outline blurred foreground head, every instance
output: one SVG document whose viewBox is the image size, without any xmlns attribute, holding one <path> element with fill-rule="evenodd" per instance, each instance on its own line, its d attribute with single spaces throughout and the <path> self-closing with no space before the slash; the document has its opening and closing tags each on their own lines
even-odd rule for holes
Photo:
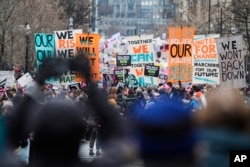
<svg viewBox="0 0 250 167">
<path fill-rule="evenodd" d="M 34 122 L 34 139 L 33 141 L 34 157 L 33 161 L 35 166 L 40 165 L 53 166 L 63 166 L 72 165 L 78 162 L 78 152 L 80 141 L 85 129 L 81 115 L 81 111 L 74 104 L 60 101 L 62 102 L 51 102 L 43 106 L 40 111 L 36 116 Z"/>
<path fill-rule="evenodd" d="M 214 93 L 207 97 L 207 106 L 204 111 L 199 113 L 198 120 L 200 124 L 207 128 L 221 128 L 230 130 L 246 132 L 248 128 L 249 122 L 249 112 L 246 107 L 246 105 L 244 102 L 244 98 L 240 93 L 238 90 L 218 90 L 218 91 Z"/>
<path fill-rule="evenodd" d="M 195 160 L 194 153 L 194 149 L 198 140 L 198 134 L 195 130 L 192 125 L 192 113 L 188 110 L 181 106 L 177 102 L 174 101 L 170 102 L 166 102 L 157 104 L 150 107 L 139 115 L 139 120 L 138 124 L 139 128 L 138 136 L 141 154 L 144 161 L 146 167 L 167 166 L 180 166 L 184 167 L 189 166 L 194 166 Z"/>
</svg>

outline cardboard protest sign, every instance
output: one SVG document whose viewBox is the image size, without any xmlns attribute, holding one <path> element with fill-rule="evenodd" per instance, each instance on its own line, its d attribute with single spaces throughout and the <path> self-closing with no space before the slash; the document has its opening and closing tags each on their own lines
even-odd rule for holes
<svg viewBox="0 0 250 167">
<path fill-rule="evenodd" d="M 195 84 L 219 84 L 220 82 L 219 66 L 217 53 L 216 42 L 216 38 L 220 37 L 218 35 L 214 35 L 210 37 L 208 36 L 204 36 L 200 38 L 194 40 L 193 59 L 193 76 L 192 83 Z"/>
<path fill-rule="evenodd" d="M 168 70 L 169 72 L 168 81 L 175 83 L 179 81 L 186 82 L 193 80 L 192 79 L 192 46 L 195 29 L 192 27 L 170 27 L 168 28 L 169 40 L 168 61 Z"/>
<path fill-rule="evenodd" d="M 76 34 L 82 33 L 82 31 L 81 29 L 77 29 L 75 30 L 70 30 L 56 31 L 54 32 L 55 38 L 55 43 L 56 57 L 61 58 L 67 59 L 74 58 L 76 54 Z M 59 77 L 57 83 L 58 81 L 60 85 L 68 85 L 75 82 L 74 79 L 74 72 L 72 71 L 68 71 L 67 73 Z"/>
<path fill-rule="evenodd" d="M 150 64 L 153 65 L 155 61 L 155 54 L 153 44 L 153 35 L 145 35 L 141 36 L 134 36 L 126 37 L 128 49 L 128 54 L 132 55 L 131 56 L 131 63 L 130 74 L 131 74 L 136 77 L 137 81 L 138 82 L 140 86 L 153 85 L 158 85 L 158 81 L 157 78 L 155 78 L 144 76 L 144 67 L 146 64 Z"/>
<path fill-rule="evenodd" d="M 2 87 L 6 87 L 10 86 L 11 87 L 15 85 L 14 71 L 0 71 L 0 86 Z"/>
<path fill-rule="evenodd" d="M 159 75 L 159 66 L 149 65 L 145 65 L 144 74 L 145 76 L 158 77 Z"/>
<path fill-rule="evenodd" d="M 245 65 L 243 51 L 242 35 L 238 35 L 236 36 L 226 37 L 217 39 L 216 43 L 217 45 L 218 56 L 219 60 L 220 76 L 220 83 L 221 87 L 226 88 L 241 88 L 246 86 L 246 78 Z"/>
<path fill-rule="evenodd" d="M 92 81 L 100 81 L 101 76 L 100 75 L 99 55 L 99 45 L 100 35 L 98 34 L 76 34 L 76 49 L 77 53 L 83 52 L 81 53 L 83 53 L 88 57 L 90 65 L 91 71 Z M 80 82 L 84 81 L 84 76 L 80 76 L 82 75 L 78 72 L 76 72 L 75 75 L 74 81 L 76 82 Z"/>
<path fill-rule="evenodd" d="M 40 67 L 44 61 L 48 58 L 52 58 L 55 57 L 55 39 L 54 34 L 39 33 L 35 33 L 34 36 L 35 43 L 36 59 L 37 69 L 40 70 Z M 52 84 L 55 82 L 57 82 L 57 78 L 53 77 L 46 79 L 46 83 L 50 83 Z"/>
<path fill-rule="evenodd" d="M 55 56 L 54 50 L 55 48 L 54 44 L 55 44 L 54 34 L 36 33 L 34 34 L 35 46 L 36 53 L 37 67 L 38 71 L 40 66 L 43 63 L 46 58 L 51 58 Z"/>
<path fill-rule="evenodd" d="M 116 58 L 116 65 L 119 66 L 131 66 L 131 56 L 129 55 L 117 55 Z"/>
</svg>

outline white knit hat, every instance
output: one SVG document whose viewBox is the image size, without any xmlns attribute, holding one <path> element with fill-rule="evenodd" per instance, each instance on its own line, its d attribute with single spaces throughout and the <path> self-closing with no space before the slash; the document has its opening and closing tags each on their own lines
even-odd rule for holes
<svg viewBox="0 0 250 167">
<path fill-rule="evenodd" d="M 5 101 L 3 104 L 2 108 L 11 107 L 13 107 L 13 103 L 10 101 Z"/>
</svg>

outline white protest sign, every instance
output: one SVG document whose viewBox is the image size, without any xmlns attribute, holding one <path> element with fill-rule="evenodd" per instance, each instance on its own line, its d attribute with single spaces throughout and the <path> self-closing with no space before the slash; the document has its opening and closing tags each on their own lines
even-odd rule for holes
<svg viewBox="0 0 250 167">
<path fill-rule="evenodd" d="M 216 40 L 218 54 L 220 71 L 220 84 L 222 88 L 241 88 L 246 86 L 246 75 L 244 58 L 243 51 L 243 42 L 242 35 L 238 35 L 236 36 L 226 37 L 217 39 L 217 42 Z"/>
<path fill-rule="evenodd" d="M 195 84 L 219 84 L 220 82 L 220 78 L 219 67 L 217 51 L 216 46 L 216 38 L 214 37 L 208 37 L 204 36 L 203 38 L 199 38 L 196 40 L 194 40 L 193 48 L 193 72 L 192 83 Z M 217 38 L 219 37 L 218 35 Z"/>
<path fill-rule="evenodd" d="M 4 82 L 4 86 L 6 87 L 10 86 L 11 87 L 15 85 L 14 71 L 0 71 L 0 82 Z"/>
<path fill-rule="evenodd" d="M 22 87 L 26 86 L 27 84 L 33 81 L 33 80 L 32 76 L 28 73 L 25 74 L 17 80 L 18 84 Z"/>
</svg>

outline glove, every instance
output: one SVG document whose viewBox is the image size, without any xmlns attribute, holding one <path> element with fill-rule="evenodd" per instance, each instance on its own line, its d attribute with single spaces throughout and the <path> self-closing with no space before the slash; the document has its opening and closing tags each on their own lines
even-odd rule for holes
<svg viewBox="0 0 250 167">
<path fill-rule="evenodd" d="M 67 59 L 51 58 L 49 58 L 44 61 L 39 70 L 38 75 L 34 78 L 36 82 L 40 85 L 43 85 L 46 79 L 53 76 L 56 77 L 61 76 L 61 75 L 69 70 L 69 63 Z"/>
</svg>

